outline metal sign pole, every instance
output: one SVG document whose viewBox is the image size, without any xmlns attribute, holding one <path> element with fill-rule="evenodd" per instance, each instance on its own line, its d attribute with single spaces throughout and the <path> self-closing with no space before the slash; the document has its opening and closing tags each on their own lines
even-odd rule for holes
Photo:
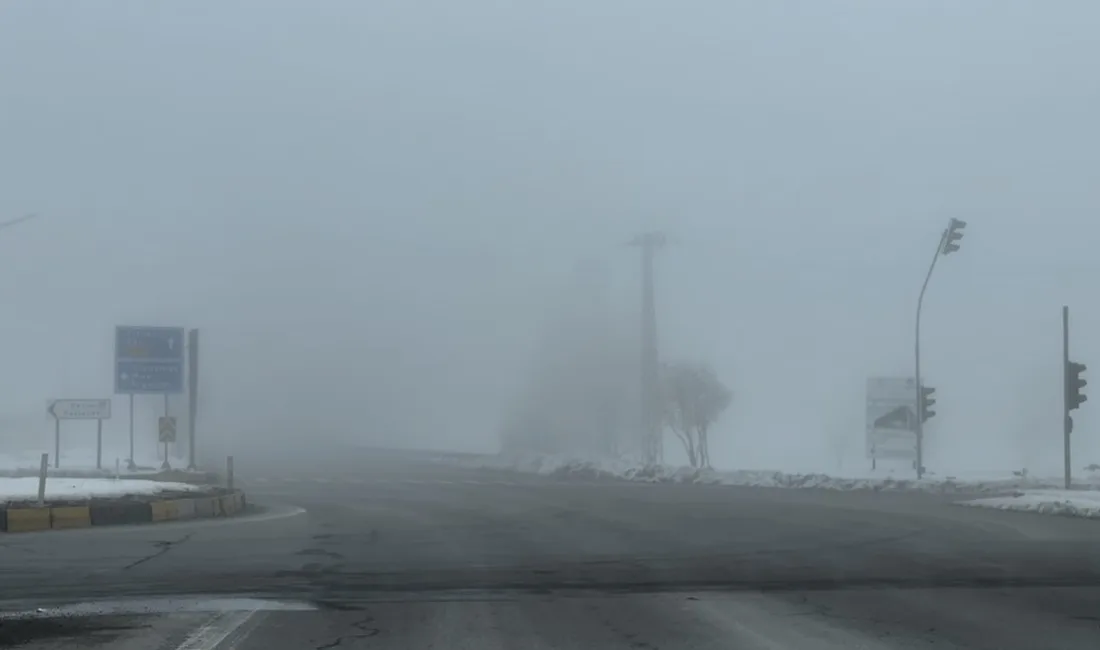
<svg viewBox="0 0 1100 650">
<path fill-rule="evenodd" d="M 192 471 L 196 470 L 195 436 L 198 398 L 197 390 L 198 386 L 198 374 L 199 334 L 198 329 L 191 329 L 188 334 L 189 339 L 188 352 L 188 369 L 187 373 L 188 387 L 188 470 Z"/>
<path fill-rule="evenodd" d="M 159 441 L 163 443 L 164 451 L 164 459 L 160 469 L 170 471 L 171 467 L 168 455 L 169 442 L 175 442 L 176 438 L 175 423 L 175 419 L 168 416 L 164 416 L 159 419 L 158 426 L 158 431 Z"/>
<path fill-rule="evenodd" d="M 60 418 L 55 416 L 55 444 L 54 467 L 57 468 L 59 467 L 59 459 L 60 455 L 59 451 L 60 443 Z"/>
<path fill-rule="evenodd" d="M 129 454 L 128 467 L 131 471 L 135 469 L 136 466 L 134 458 L 134 394 L 130 392 L 129 397 Z"/>
<path fill-rule="evenodd" d="M 97 470 L 102 470 L 102 428 L 103 422 L 102 418 L 97 418 Z"/>
<path fill-rule="evenodd" d="M 169 452 L 168 440 L 165 440 L 163 446 L 163 458 L 162 469 L 167 469 L 169 464 L 168 458 Z M 168 418 L 169 410 L 169 398 L 167 393 L 163 394 L 164 408 L 164 417 Z"/>
<path fill-rule="evenodd" d="M 169 416 L 170 403 L 169 398 L 169 394 L 165 393 L 163 397 L 164 399 L 164 416 L 167 417 Z M 169 445 L 166 440 L 164 447 L 164 464 L 167 466 L 169 463 Z M 174 446 L 174 440 L 173 443 Z"/>
</svg>

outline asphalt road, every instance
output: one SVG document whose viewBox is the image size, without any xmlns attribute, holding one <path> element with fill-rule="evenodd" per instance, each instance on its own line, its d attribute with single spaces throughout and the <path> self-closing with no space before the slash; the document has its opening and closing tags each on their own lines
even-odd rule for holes
<svg viewBox="0 0 1100 650">
<path fill-rule="evenodd" d="M 1100 522 L 962 508 L 939 496 L 608 483 L 564 483 L 542 478 L 467 469 L 422 457 L 344 451 L 330 458 L 290 464 L 238 462 L 240 481 L 266 512 L 242 519 L 0 536 L 0 595 L 7 618 L 0 619 L 0 644 L 39 649 L 86 647 L 158 649 L 445 648 L 815 649 L 820 648 L 1100 648 Z"/>
</svg>

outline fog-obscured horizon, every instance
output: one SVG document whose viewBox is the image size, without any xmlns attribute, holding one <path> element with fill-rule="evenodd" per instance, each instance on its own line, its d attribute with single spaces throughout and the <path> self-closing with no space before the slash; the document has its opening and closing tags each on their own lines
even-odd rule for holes
<svg viewBox="0 0 1100 650">
<path fill-rule="evenodd" d="M 636 398 L 641 278 L 634 235 L 658 229 L 671 239 L 656 259 L 660 357 L 710 363 L 734 393 L 734 402 L 711 433 L 713 461 L 723 467 L 862 472 L 866 377 L 912 374 L 914 309 L 922 278 L 949 217 L 969 222 L 960 252 L 940 260 L 925 302 L 923 370 L 938 392 L 937 417 L 928 424 L 928 467 L 933 470 L 1005 469 L 1058 470 L 1061 462 L 1061 305 L 1072 306 L 1072 356 L 1090 366 L 1090 400 L 1075 414 L 1077 466 L 1100 461 L 1100 264 L 1094 256 L 1100 230 L 1100 79 L 1094 73 L 1100 4 L 1082 2 L 696 2 L 457 3 L 236 1 L 79 3 L 19 0 L 0 5 L 0 221 L 38 212 L 39 218 L 1 231 L 0 414 L 7 429 L 52 434 L 46 399 L 109 395 L 114 325 L 178 325 L 202 330 L 203 411 L 199 432 L 241 455 L 258 443 L 293 450 L 338 442 L 492 451 L 518 404 L 543 401 L 561 415 L 589 381 L 611 381 Z M 138 397 L 139 446 L 151 451 L 159 399 Z M 125 396 L 116 396 L 106 436 L 121 448 L 127 427 Z M 75 424 L 65 438 L 91 443 L 95 427 Z M 558 424 L 567 439 L 579 426 L 564 415 Z"/>
</svg>

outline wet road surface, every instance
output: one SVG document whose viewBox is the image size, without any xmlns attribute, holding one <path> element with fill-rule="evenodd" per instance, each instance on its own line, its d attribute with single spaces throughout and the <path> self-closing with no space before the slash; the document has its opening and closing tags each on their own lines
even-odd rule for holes
<svg viewBox="0 0 1100 650">
<path fill-rule="evenodd" d="M 941 496 L 562 481 L 465 468 L 434 459 L 346 452 L 293 467 L 238 460 L 238 474 L 251 499 L 267 508 L 261 515 L 241 519 L 0 536 L 0 595 L 5 601 L 0 643 L 28 648 L 410 648 L 1022 648 L 1100 648 L 1100 522 L 964 508 Z M 81 601 L 94 603 L 76 611 L 53 608 Z"/>
</svg>

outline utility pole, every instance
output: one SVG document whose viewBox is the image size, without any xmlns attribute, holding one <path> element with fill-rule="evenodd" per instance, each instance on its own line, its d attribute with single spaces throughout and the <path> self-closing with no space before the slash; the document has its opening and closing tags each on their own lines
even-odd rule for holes
<svg viewBox="0 0 1100 650">
<path fill-rule="evenodd" d="M 661 398 L 657 343 L 655 297 L 653 271 L 653 261 L 656 251 L 666 243 L 666 237 L 660 232 L 649 232 L 638 236 L 630 243 L 642 249 L 641 263 L 642 261 L 641 385 L 642 448 L 646 462 L 651 464 L 659 462 L 663 459 L 661 435 Z"/>
<path fill-rule="evenodd" d="M 915 337 L 915 402 L 918 412 L 915 424 L 916 442 L 916 473 L 918 480 L 922 478 L 924 470 L 923 459 L 923 419 L 920 415 L 925 395 L 921 378 L 921 360 L 920 337 L 921 313 L 924 296 L 937 261 L 940 255 L 947 255 L 960 249 L 959 242 L 963 235 L 962 231 L 966 226 L 966 222 L 952 218 L 949 222 L 948 227 L 942 233 L 935 253 L 925 278 L 918 299 L 916 314 Z"/>
</svg>

